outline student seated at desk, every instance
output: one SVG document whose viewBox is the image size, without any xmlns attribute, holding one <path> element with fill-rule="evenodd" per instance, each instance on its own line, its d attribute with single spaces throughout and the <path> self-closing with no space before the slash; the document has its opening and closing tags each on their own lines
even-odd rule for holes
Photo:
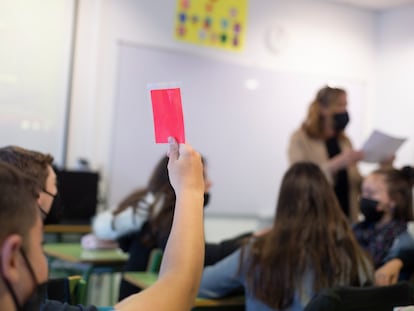
<svg viewBox="0 0 414 311">
<path fill-rule="evenodd" d="M 362 195 L 360 199 L 360 209 L 365 219 L 353 226 L 353 230 L 359 243 L 372 257 L 376 269 L 386 262 L 388 258 L 387 254 L 396 238 L 407 229 L 407 222 L 413 221 L 412 187 L 413 183 L 410 176 L 404 170 L 390 169 L 377 169 L 365 177 L 362 184 Z"/>
<path fill-rule="evenodd" d="M 93 232 L 99 238 L 105 240 L 117 240 L 124 251 L 129 253 L 129 258 L 124 267 L 124 271 L 145 271 L 147 266 L 150 255 L 152 249 L 157 248 L 164 249 L 170 233 L 176 198 L 168 178 L 168 172 L 167 168 L 168 158 L 163 156 L 156 166 L 146 188 L 136 190 L 125 198 L 114 211 L 108 211 L 98 214 L 93 221 Z M 205 265 L 211 265 L 225 257 L 240 247 L 242 239 L 252 233 L 248 232 L 234 238 L 223 241 L 217 244 L 211 243 L 205 243 Z M 140 290 L 135 286 L 122 279 L 120 287 L 119 300 L 124 298 Z M 204 196 L 204 205 L 208 205 L 209 191 L 212 183 L 208 178 L 206 168 L 204 164 L 204 181 L 205 185 Z"/>
<path fill-rule="evenodd" d="M 380 263 L 384 264 L 378 268 L 375 273 L 375 280 L 377 285 L 388 285 L 395 284 L 398 280 L 410 278 L 414 270 L 414 221 L 409 221 L 412 216 L 412 193 L 414 182 L 414 168 L 410 166 L 405 166 L 399 171 L 400 180 L 397 182 L 388 178 L 386 190 L 388 188 L 389 196 L 401 207 L 394 209 L 398 214 L 404 221 L 404 228 L 407 227 L 406 230 L 397 237 L 393 239 L 393 243 L 387 254 Z M 411 217 L 402 217 L 400 216 L 405 214 L 411 215 Z M 401 214 L 401 210 L 406 212 Z M 394 216 L 393 218 L 398 218 Z"/>
<path fill-rule="evenodd" d="M 49 154 L 39 152 L 22 148 L 17 146 L 8 146 L 0 148 L 0 160 L 14 166 L 37 182 L 40 190 L 39 193 L 38 203 L 45 224 L 53 223 L 59 220 L 63 212 L 63 206 L 61 203 L 57 185 L 57 178 L 52 166 L 53 161 L 53 157 Z"/>
<path fill-rule="evenodd" d="M 205 267 L 198 297 L 217 298 L 227 295 L 240 286 L 244 286 L 246 295 L 246 311 L 291 310 L 302 310 L 316 292 L 324 288 L 339 285 L 347 285 L 362 286 L 371 282 L 373 278 L 372 264 L 355 239 L 351 226 L 340 208 L 334 192 L 321 170 L 315 163 L 297 162 L 289 169 L 282 180 L 273 227 L 268 233 L 250 240 L 244 247 L 212 266 Z"/>
<path fill-rule="evenodd" d="M 119 311 L 138 310 L 188 310 L 192 307 L 197 292 L 202 271 L 204 250 L 203 239 L 203 195 L 204 183 L 202 175 L 203 169 L 200 155 L 187 145 L 178 145 L 170 138 L 170 144 L 168 169 L 171 183 L 175 191 L 176 197 L 176 203 L 173 223 L 160 271 L 159 278 L 154 285 L 138 294 L 129 297 L 116 305 L 114 309 Z M 42 221 L 37 197 L 40 190 L 34 181 L 7 164 L 0 162 L 0 310 L 16 311 L 25 310 L 48 310 L 52 311 L 87 310 L 97 310 L 93 307 L 71 306 L 57 302 L 47 302 L 42 306 L 45 284 L 47 280 L 47 262 L 42 250 Z"/>
</svg>

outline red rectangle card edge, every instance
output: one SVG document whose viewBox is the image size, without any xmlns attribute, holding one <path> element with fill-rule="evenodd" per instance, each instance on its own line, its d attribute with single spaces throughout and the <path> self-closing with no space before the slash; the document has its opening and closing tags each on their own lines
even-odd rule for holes
<svg viewBox="0 0 414 311">
<path fill-rule="evenodd" d="M 184 122 L 182 108 L 181 95 L 180 88 L 165 88 L 161 89 L 150 89 L 150 95 L 152 104 L 155 136 L 155 143 L 167 143 L 169 135 L 170 136 L 174 137 L 178 143 L 185 143 L 185 139 Z"/>
</svg>

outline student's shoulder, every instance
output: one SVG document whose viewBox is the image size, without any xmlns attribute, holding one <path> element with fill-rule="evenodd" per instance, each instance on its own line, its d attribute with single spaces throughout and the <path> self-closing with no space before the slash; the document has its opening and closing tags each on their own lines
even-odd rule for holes
<svg viewBox="0 0 414 311">
<path fill-rule="evenodd" d="M 58 301 L 52 300 L 47 300 L 44 304 L 42 309 L 40 310 L 47 311 L 98 311 L 97 307 L 90 305 L 91 306 L 76 305 L 72 305 Z M 108 311 L 112 309 L 107 309 Z"/>
</svg>

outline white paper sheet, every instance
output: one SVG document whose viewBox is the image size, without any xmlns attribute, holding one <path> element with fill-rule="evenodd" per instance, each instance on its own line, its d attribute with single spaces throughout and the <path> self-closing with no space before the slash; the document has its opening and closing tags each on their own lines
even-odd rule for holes
<svg viewBox="0 0 414 311">
<path fill-rule="evenodd" d="M 399 138 L 393 137 L 378 130 L 374 130 L 362 147 L 362 151 L 364 152 L 364 156 L 363 161 L 372 163 L 379 162 L 385 160 L 391 156 L 395 154 L 398 149 L 406 140 L 406 138 Z"/>
</svg>

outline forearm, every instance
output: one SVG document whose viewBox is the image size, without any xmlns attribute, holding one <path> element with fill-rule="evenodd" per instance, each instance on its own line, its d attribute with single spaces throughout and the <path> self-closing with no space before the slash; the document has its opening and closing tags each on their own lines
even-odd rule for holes
<svg viewBox="0 0 414 311">
<path fill-rule="evenodd" d="M 346 167 L 346 164 L 343 158 L 339 155 L 337 155 L 329 160 L 323 165 L 330 174 L 334 174 L 340 170 Z"/>
<path fill-rule="evenodd" d="M 140 308 L 143 310 L 178 311 L 190 310 L 194 303 L 201 277 L 203 267 L 204 249 L 203 202 L 204 183 L 201 156 L 188 145 L 178 145 L 174 138 L 169 137 L 169 154 L 168 171 L 170 182 L 174 189 L 176 196 L 174 220 L 161 265 L 159 277 L 154 285 L 116 305 L 115 308 L 120 311 L 136 310 Z"/>
<path fill-rule="evenodd" d="M 164 253 L 163 260 L 160 270 L 160 277 L 172 275 L 183 280 L 185 284 L 180 284 L 186 287 L 189 284 L 197 284 L 197 288 L 192 288 L 195 297 L 198 289 L 198 285 L 201 278 L 204 256 L 204 240 L 203 217 L 203 197 L 200 193 L 187 192 L 177 197 L 174 220 L 168 242 Z M 187 206 L 187 208 L 182 207 Z"/>
<path fill-rule="evenodd" d="M 404 249 L 406 250 L 401 250 L 396 257 L 397 258 L 402 261 L 402 267 L 406 270 L 412 270 L 414 267 L 414 249 Z"/>
<path fill-rule="evenodd" d="M 384 263 L 391 260 L 397 258 L 401 260 L 404 268 L 412 268 L 414 259 L 414 240 L 409 231 L 409 230 L 399 235 L 388 252 L 386 258 L 385 256 Z"/>
<path fill-rule="evenodd" d="M 188 192 L 177 196 L 175 212 L 172 228 L 163 257 L 158 280 L 154 285 L 145 290 L 122 301 L 115 306 L 116 310 L 124 311 L 135 310 L 139 305 L 143 310 L 148 309 L 163 311 L 163 310 L 178 311 L 190 310 L 193 305 L 198 289 L 202 274 L 204 254 L 203 203 L 203 197 L 201 193 L 194 193 Z"/>
</svg>

